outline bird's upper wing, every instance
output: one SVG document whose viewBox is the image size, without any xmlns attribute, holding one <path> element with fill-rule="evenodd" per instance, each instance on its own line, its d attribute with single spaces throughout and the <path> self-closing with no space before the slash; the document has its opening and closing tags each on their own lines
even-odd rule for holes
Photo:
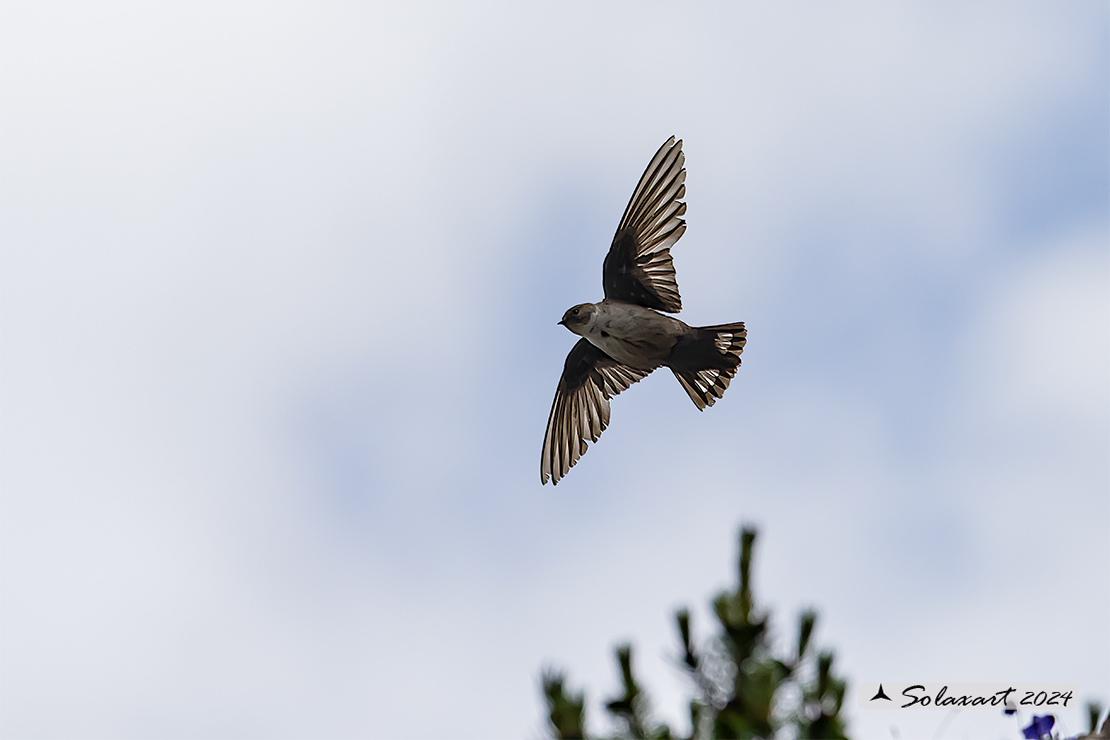
<svg viewBox="0 0 1110 740">
<path fill-rule="evenodd" d="M 619 225 L 603 267 L 603 285 L 606 298 L 669 312 L 681 311 L 681 302 L 671 256 L 669 250 L 685 231 L 684 214 L 687 206 L 681 200 L 685 194 L 685 181 L 684 155 L 681 150 L 682 142 L 671 137 L 655 154 L 637 185 Z"/>
<path fill-rule="evenodd" d="M 610 410 L 609 399 L 649 374 L 650 370 L 635 369 L 617 362 L 584 338 L 576 343 L 568 355 L 552 406 L 546 431 L 541 458 L 541 482 L 546 483 L 549 477 L 555 485 L 576 463 L 587 448 L 587 441 L 596 441 L 609 422 Z"/>
</svg>

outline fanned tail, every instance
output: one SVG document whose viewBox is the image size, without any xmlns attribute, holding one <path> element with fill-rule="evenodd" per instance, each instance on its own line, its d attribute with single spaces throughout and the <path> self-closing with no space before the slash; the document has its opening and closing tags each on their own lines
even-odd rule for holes
<svg viewBox="0 0 1110 740">
<path fill-rule="evenodd" d="M 743 322 L 697 328 L 677 346 L 668 365 L 699 410 L 713 405 L 725 393 L 741 362 L 740 357 L 746 342 L 746 330 Z"/>
</svg>

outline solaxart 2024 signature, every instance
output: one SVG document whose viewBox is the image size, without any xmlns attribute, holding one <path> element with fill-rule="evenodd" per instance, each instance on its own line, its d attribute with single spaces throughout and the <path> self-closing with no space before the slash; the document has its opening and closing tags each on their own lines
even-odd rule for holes
<svg viewBox="0 0 1110 740">
<path fill-rule="evenodd" d="M 868 709 L 983 709 L 1044 710 L 1048 708 L 1067 708 L 1071 706 L 1076 693 L 1076 687 L 1070 684 L 996 683 L 907 683 L 887 682 L 883 683 L 863 682 L 859 692 L 859 706 Z"/>
<path fill-rule="evenodd" d="M 1012 685 L 989 695 L 974 693 L 951 693 L 948 685 L 942 685 L 933 696 L 926 693 L 926 687 L 920 683 L 904 688 L 901 695 L 908 700 L 899 707 L 904 709 L 919 704 L 923 707 L 933 706 L 938 708 L 959 707 L 1037 708 L 1049 706 L 1066 707 L 1073 697 L 1073 691 L 1019 690 Z"/>
</svg>

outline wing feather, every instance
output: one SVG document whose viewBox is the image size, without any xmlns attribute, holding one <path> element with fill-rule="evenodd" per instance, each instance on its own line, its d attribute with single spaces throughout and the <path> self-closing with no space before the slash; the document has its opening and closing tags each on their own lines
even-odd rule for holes
<svg viewBox="0 0 1110 740">
<path fill-rule="evenodd" d="M 685 196 L 685 158 L 681 149 L 682 143 L 671 137 L 655 154 L 636 187 L 620 222 L 603 267 L 603 285 L 607 299 L 636 304 L 663 311 L 676 312 L 681 311 L 681 301 L 674 269 L 669 250 L 684 233 L 686 205 L 681 199 Z"/>
<path fill-rule="evenodd" d="M 541 454 L 541 482 L 546 483 L 549 478 L 555 485 L 588 449 L 588 442 L 596 442 L 609 423 L 611 398 L 652 372 L 621 365 L 583 337 L 569 352 L 552 405 Z"/>
</svg>

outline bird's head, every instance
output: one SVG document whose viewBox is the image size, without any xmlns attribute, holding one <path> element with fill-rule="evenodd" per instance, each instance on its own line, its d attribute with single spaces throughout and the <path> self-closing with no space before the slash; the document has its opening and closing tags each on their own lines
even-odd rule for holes
<svg viewBox="0 0 1110 740">
<path fill-rule="evenodd" d="M 562 319 L 558 323 L 565 326 L 569 330 L 576 334 L 583 335 L 590 323 L 596 308 L 595 304 L 585 303 L 573 307 L 565 312 Z"/>
</svg>

